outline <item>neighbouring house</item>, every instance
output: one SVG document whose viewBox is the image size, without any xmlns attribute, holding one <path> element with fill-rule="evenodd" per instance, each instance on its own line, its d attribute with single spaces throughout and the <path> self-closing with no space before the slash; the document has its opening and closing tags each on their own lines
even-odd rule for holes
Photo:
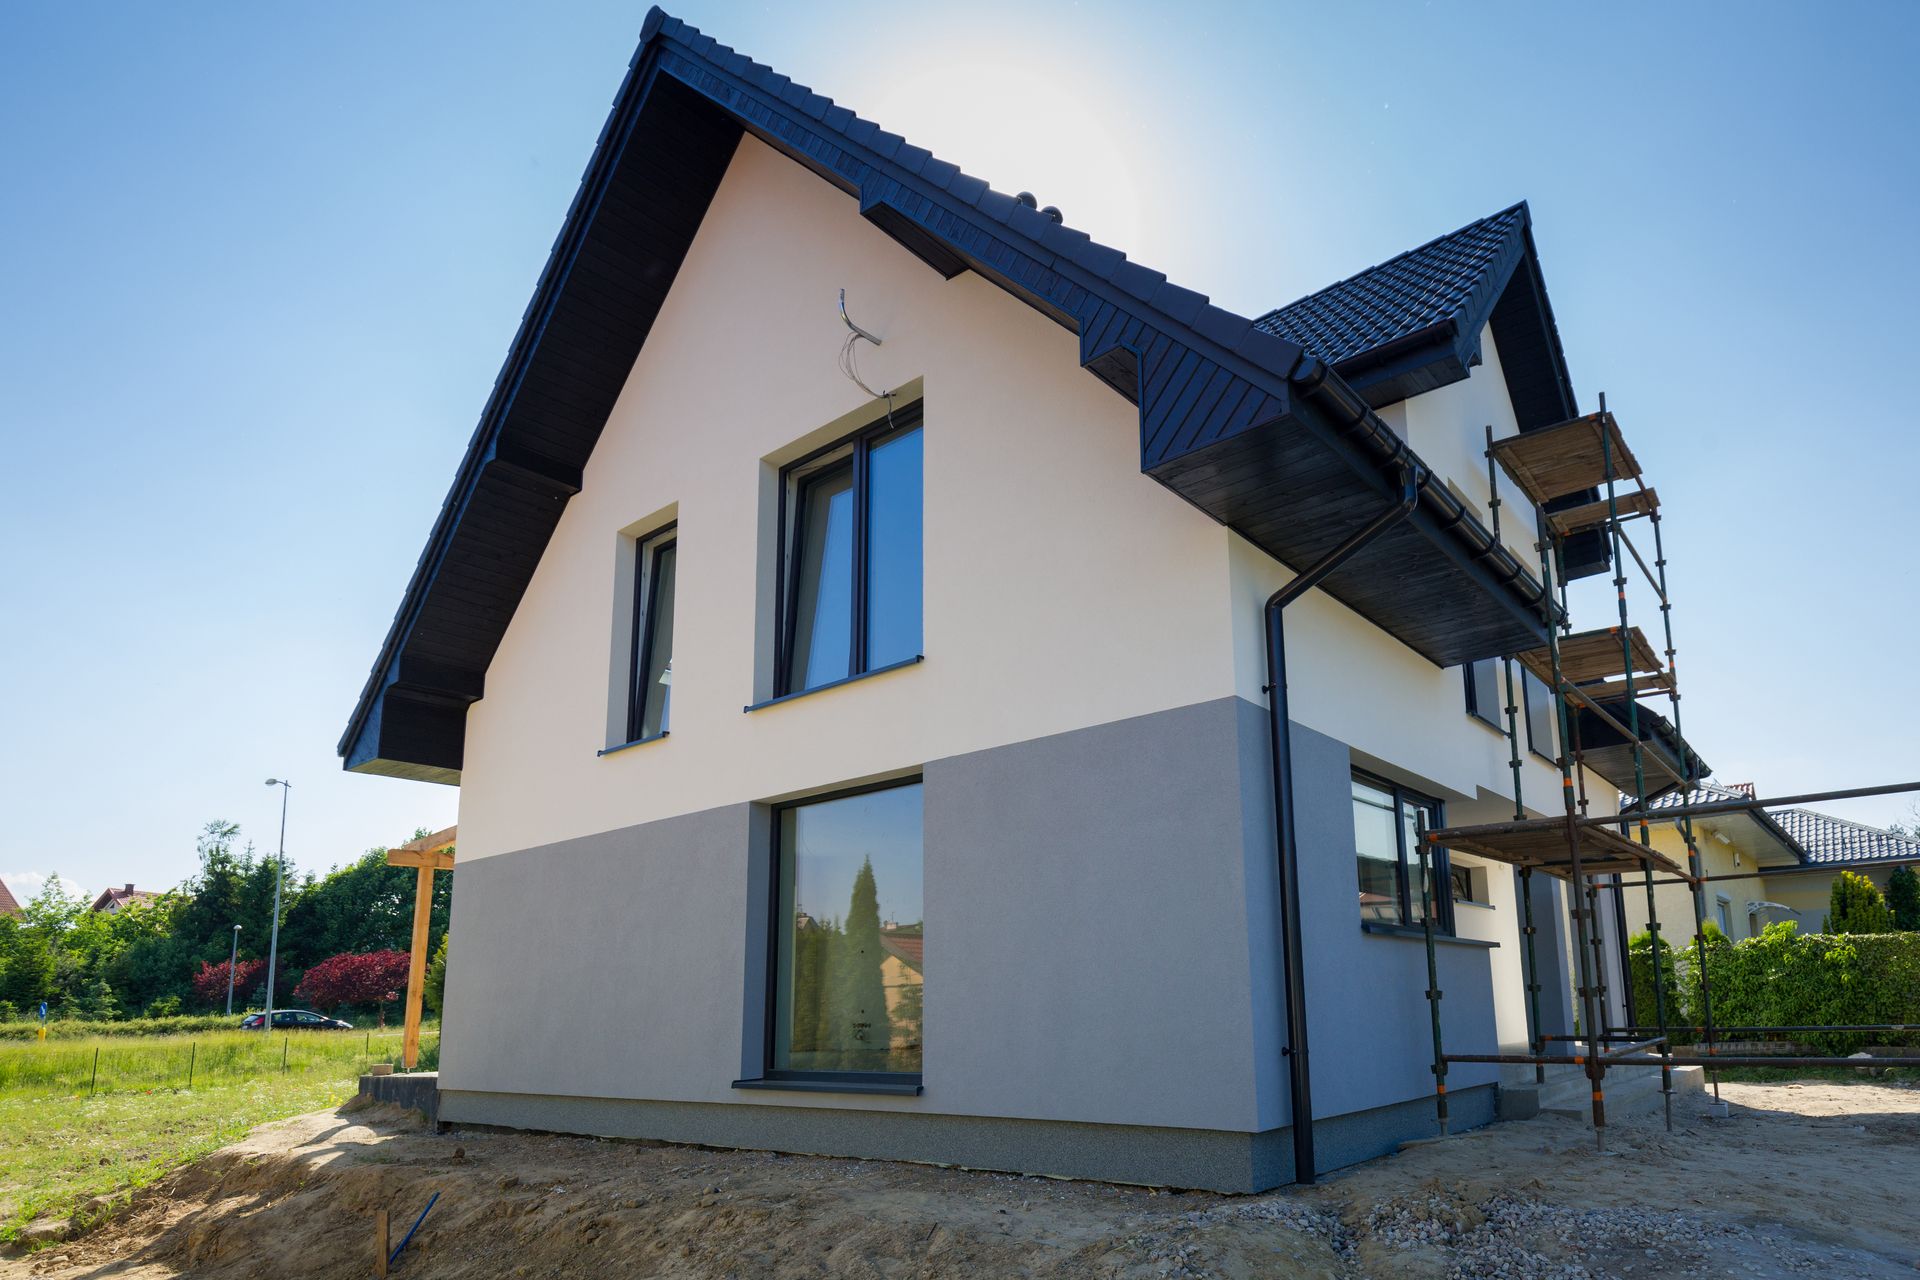
<svg viewBox="0 0 1920 1280">
<path fill-rule="evenodd" d="M 89 909 L 93 912 L 102 912 L 113 913 L 124 909 L 129 906 L 154 900 L 160 895 L 153 892 L 137 890 L 131 882 L 121 888 L 104 890 L 93 902 Z"/>
<path fill-rule="evenodd" d="M 1770 924 L 1790 920 L 1803 932 L 1820 932 L 1829 907 L 1833 880 L 1841 869 L 1867 876 L 1884 892 L 1893 867 L 1920 862 L 1920 840 L 1802 808 L 1762 808 L 1696 818 L 1692 824 L 1703 875 L 1731 877 L 1702 884 L 1702 913 L 1734 941 L 1753 936 Z M 1661 883 L 1656 876 L 1656 908 L 1667 940 L 1683 946 L 1693 936 L 1695 916 L 1690 888 L 1683 884 Z M 1708 779 L 1688 795 L 1688 803 L 1701 804 L 1755 799 L 1754 783 L 1722 784 Z M 1648 919 L 1644 886 L 1630 883 L 1621 903 L 1629 933 L 1644 931 Z M 1652 826 L 1654 846 L 1685 865 L 1687 846 L 1678 824 Z M 1652 802 L 1655 811 L 1682 803 L 1677 791 Z"/>
<path fill-rule="evenodd" d="M 4 882 L 0 880 L 0 916 L 23 914 L 23 909 L 18 901 Z"/>
<path fill-rule="evenodd" d="M 1233 314 L 1079 232 L 1034 197 L 1008 195 L 654 10 L 549 262 L 339 747 L 348 770 L 459 785 L 461 846 L 439 1081 L 444 1120 L 1250 1191 L 1372 1156 L 1434 1129 L 1424 920 L 1434 920 L 1447 1043 L 1492 1052 L 1572 1029 L 1566 893 L 1545 875 L 1530 881 L 1544 993 L 1534 1028 L 1523 978 L 1520 878 L 1508 864 L 1442 853 L 1422 888 L 1420 829 L 1512 818 L 1517 773 L 1533 816 L 1560 812 L 1554 717 L 1530 708 L 1518 765 L 1475 697 L 1476 663 L 1543 643 L 1537 515 L 1504 477 L 1496 537 L 1484 443 L 1577 416 L 1526 207 L 1518 204 L 1256 320 Z M 1498 1068 L 1461 1065 L 1447 1079 L 1456 1126 L 1493 1118 Z M 1269 598 L 1316 564 L 1319 582 L 1267 626 Z M 1606 566 L 1592 540 L 1567 557 L 1570 574 Z"/>
</svg>

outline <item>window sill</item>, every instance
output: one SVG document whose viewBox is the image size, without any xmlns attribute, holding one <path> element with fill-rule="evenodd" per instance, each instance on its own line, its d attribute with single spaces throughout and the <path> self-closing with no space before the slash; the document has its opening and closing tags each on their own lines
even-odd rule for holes
<svg viewBox="0 0 1920 1280">
<path fill-rule="evenodd" d="M 802 690 L 782 695 L 743 707 L 743 712 L 749 713 L 830 690 L 919 664 L 924 661 L 924 655 L 917 655 L 912 658 L 889 664 L 858 674 Z"/>
<path fill-rule="evenodd" d="M 921 1096 L 924 1088 L 917 1077 L 906 1077 L 898 1081 L 764 1078 L 735 1080 L 730 1087 L 735 1089 L 825 1093 L 886 1095 L 891 1096 Z"/>
<path fill-rule="evenodd" d="M 598 750 L 595 756 L 603 757 L 625 751 L 633 748 L 663 740 L 670 736 L 670 731 L 664 730 L 656 734 Z"/>
<path fill-rule="evenodd" d="M 1471 907 L 1477 909 L 1491 911 L 1498 910 L 1491 904 L 1456 897 L 1453 901 L 1455 907 Z"/>
<path fill-rule="evenodd" d="M 1422 928 L 1374 921 L 1361 921 L 1361 928 L 1365 933 L 1424 941 L 1426 934 Z M 1460 937 L 1435 931 L 1433 937 L 1434 943 L 1485 949 L 1492 949 L 1501 946 L 1497 942 Z"/>
</svg>

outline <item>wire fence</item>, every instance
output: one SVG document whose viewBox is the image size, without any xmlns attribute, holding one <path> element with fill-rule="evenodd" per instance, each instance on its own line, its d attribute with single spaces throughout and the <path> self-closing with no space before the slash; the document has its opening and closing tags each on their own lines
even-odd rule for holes
<svg viewBox="0 0 1920 1280">
<path fill-rule="evenodd" d="M 123 1037 L 0 1044 L 0 1093 L 54 1096 L 91 1096 L 102 1093 L 177 1090 L 248 1081 L 276 1074 L 349 1079 L 375 1063 L 399 1061 L 403 1035 L 398 1028 L 390 1031 L 284 1031 L 269 1033 L 234 1031 L 145 1040 Z M 431 1063 L 437 1054 L 438 1032 L 424 1031 L 421 1038 L 422 1060 Z"/>
</svg>

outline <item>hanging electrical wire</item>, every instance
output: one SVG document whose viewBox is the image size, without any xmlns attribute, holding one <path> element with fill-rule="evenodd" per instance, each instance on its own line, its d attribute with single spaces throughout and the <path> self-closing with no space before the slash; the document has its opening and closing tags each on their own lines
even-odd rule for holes
<svg viewBox="0 0 1920 1280">
<path fill-rule="evenodd" d="M 886 403 L 886 414 L 890 427 L 892 423 L 892 412 L 895 390 L 875 390 L 861 377 L 857 362 L 857 344 L 864 339 L 877 347 L 881 345 L 881 339 L 853 322 L 846 311 L 846 292 L 844 288 L 839 291 L 839 315 L 848 330 L 848 335 L 840 350 L 837 364 L 844 376 L 874 399 L 884 399 Z"/>
</svg>

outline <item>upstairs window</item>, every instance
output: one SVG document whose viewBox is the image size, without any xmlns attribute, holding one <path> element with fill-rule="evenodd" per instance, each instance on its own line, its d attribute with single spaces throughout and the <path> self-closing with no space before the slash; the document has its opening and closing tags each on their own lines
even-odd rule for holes
<svg viewBox="0 0 1920 1280">
<path fill-rule="evenodd" d="M 1352 802 L 1358 872 L 1359 904 L 1363 923 L 1420 927 L 1424 921 L 1423 898 L 1419 877 L 1419 834 L 1440 827 L 1440 804 L 1389 782 L 1356 772 L 1352 778 Z M 1451 877 L 1445 850 L 1436 848 L 1429 860 L 1429 881 L 1424 901 L 1433 906 L 1435 929 L 1442 932 L 1452 932 Z"/>
<path fill-rule="evenodd" d="M 1555 743 L 1555 727 L 1556 714 L 1553 695 L 1546 683 L 1529 671 L 1522 668 L 1522 688 L 1529 746 L 1532 751 L 1549 760 L 1558 760 Z"/>
<path fill-rule="evenodd" d="M 629 690 L 628 741 L 637 742 L 668 733 L 672 669 L 674 603 L 677 556 L 677 529 L 670 527 L 640 542 L 636 559 L 635 608 Z"/>
<path fill-rule="evenodd" d="M 1502 685 L 1501 664 L 1499 658 L 1487 658 L 1470 663 L 1463 668 L 1466 691 L 1466 709 L 1469 714 L 1504 733 L 1503 708 L 1500 692 Z"/>
<path fill-rule="evenodd" d="M 776 695 L 799 693 L 920 657 L 922 644 L 922 436 L 919 406 L 914 406 L 869 430 L 789 466 L 783 473 L 781 644 Z"/>
</svg>

